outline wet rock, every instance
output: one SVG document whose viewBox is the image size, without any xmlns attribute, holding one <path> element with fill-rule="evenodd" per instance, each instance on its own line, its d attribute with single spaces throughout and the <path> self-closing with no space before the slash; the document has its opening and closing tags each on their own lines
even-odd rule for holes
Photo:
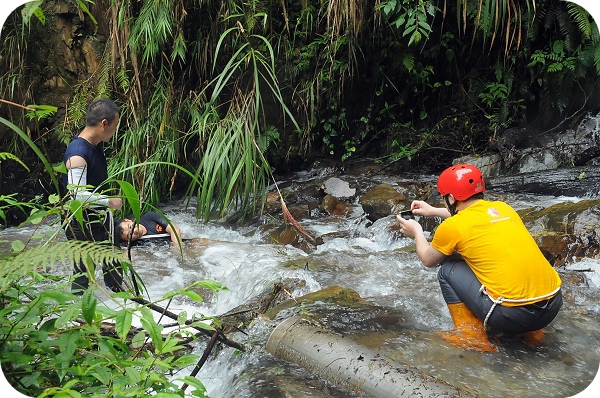
<svg viewBox="0 0 600 398">
<path fill-rule="evenodd" d="M 489 154 L 491 155 L 479 156 L 466 156 L 453 160 L 453 164 L 460 164 L 465 163 L 472 164 L 479 168 L 485 177 L 497 176 L 501 173 L 502 167 L 502 158 L 500 154 Z"/>
<path fill-rule="evenodd" d="M 439 196 L 436 189 L 436 185 L 429 182 L 418 180 L 413 181 L 401 181 L 397 182 L 397 187 L 398 191 L 406 197 L 409 201 L 416 200 L 423 200 L 433 204 L 433 203 Z"/>
<path fill-rule="evenodd" d="M 503 164 L 501 174 L 517 174 L 535 172 L 545 170 L 577 166 L 593 165 L 600 155 L 600 123 L 597 116 L 587 116 L 576 129 L 564 131 L 558 130 L 541 133 L 522 128 L 510 128 L 502 132 L 492 143 L 495 144 Z"/>
<path fill-rule="evenodd" d="M 296 204 L 298 205 L 287 206 L 288 209 L 293 218 L 297 220 L 301 220 L 306 218 L 310 218 L 310 209 L 308 205 L 309 204 Z"/>
<path fill-rule="evenodd" d="M 600 258 L 600 200 L 584 200 L 574 203 L 570 202 L 556 204 L 544 209 L 531 209 L 520 211 L 521 217 L 542 251 L 554 266 L 559 266 L 569 262 L 583 258 Z"/>
<path fill-rule="evenodd" d="M 264 225 L 259 229 L 266 235 L 267 243 L 286 245 L 290 245 L 300 249 L 307 253 L 314 251 L 317 245 L 323 244 L 323 239 L 319 237 L 314 238 L 314 241 L 311 241 L 293 226 L 288 224 L 276 226 L 272 224 Z"/>
<path fill-rule="evenodd" d="M 565 285 L 572 286 L 587 286 L 588 282 L 584 272 L 569 271 L 561 272 L 561 279 Z M 573 298 L 570 299 L 573 300 Z"/>
<path fill-rule="evenodd" d="M 300 239 L 300 235 L 296 229 L 287 225 L 283 225 L 278 227 L 273 230 L 268 232 L 268 236 L 272 243 L 278 243 L 284 245 L 290 244 L 291 245 L 297 245 Z"/>
<path fill-rule="evenodd" d="M 600 214 L 600 199 L 590 199 L 572 203 L 556 204 L 545 209 L 533 208 L 520 211 L 521 216 L 544 254 L 554 266 L 560 266 L 585 257 L 600 258 Z M 487 178 L 488 198 L 492 200 L 502 200 L 511 204 L 512 192 L 552 194 L 584 197 L 595 193 L 596 197 L 600 196 L 600 169 L 595 167 L 551 170 L 518 175 Z M 409 207 L 412 200 L 425 200 L 437 207 L 444 207 L 439 196 L 432 196 L 434 185 L 426 178 L 419 176 L 400 179 L 398 183 L 383 183 L 376 185 L 378 181 L 372 176 L 351 176 L 354 185 L 361 196 L 358 201 L 366 217 L 373 222 L 383 219 Z M 315 198 L 301 193 L 311 191 L 324 193 L 319 188 L 321 184 L 313 179 L 303 182 L 296 181 L 285 190 L 284 197 L 298 201 L 288 209 L 301 226 L 307 217 L 343 216 L 356 211 L 354 203 L 336 198 L 332 195 L 325 195 L 323 200 L 319 199 L 318 214 L 308 201 Z M 289 225 L 277 228 L 272 225 L 267 228 L 264 224 L 260 228 L 270 240 L 300 248 L 307 253 L 317 247 Z M 424 231 L 433 233 L 442 220 L 436 217 L 417 217 L 417 221 L 423 226 Z M 351 237 L 352 230 L 336 230 L 320 236 L 321 241 Z M 388 229 L 392 236 L 399 235 L 397 222 L 390 222 Z M 276 206 L 277 196 L 272 197 L 272 206 Z M 484 161 L 492 161 L 491 157 Z"/>
<path fill-rule="evenodd" d="M 344 202 L 340 202 L 337 198 L 331 195 L 326 195 L 323 199 L 322 203 L 320 207 L 321 209 L 330 215 L 337 216 L 343 216 L 347 215 L 350 210 L 348 204 Z"/>
<path fill-rule="evenodd" d="M 326 243 L 333 240 L 338 239 L 347 239 L 351 238 L 351 236 L 352 232 L 348 230 L 343 230 L 341 231 L 335 231 L 326 233 L 320 236 L 321 240 Z"/>
<path fill-rule="evenodd" d="M 323 192 L 319 186 L 315 184 L 309 184 L 307 185 L 301 185 L 297 193 L 298 199 L 304 201 L 311 203 L 319 203 L 325 194 Z"/>
<path fill-rule="evenodd" d="M 281 265 L 285 268 L 295 270 L 299 269 L 303 269 L 309 271 L 314 271 L 319 268 L 321 264 L 313 259 L 309 257 L 307 258 L 297 258 L 291 259 L 283 264 Z"/>
<path fill-rule="evenodd" d="M 330 160 L 326 159 L 322 159 L 314 162 L 308 172 L 309 174 L 317 177 L 330 175 L 338 171 L 338 166 Z"/>
<path fill-rule="evenodd" d="M 381 218 L 386 217 L 396 211 L 402 210 L 411 205 L 404 204 L 406 197 L 397 191 L 390 184 L 380 184 L 368 190 L 360 199 L 360 204 L 370 220 L 375 221 Z"/>
<path fill-rule="evenodd" d="M 265 201 L 265 207 L 267 212 L 272 213 L 280 209 L 281 207 L 279 194 L 273 192 L 269 192 L 266 196 Z"/>
<path fill-rule="evenodd" d="M 338 178 L 333 177 L 328 179 L 323 183 L 322 187 L 325 193 L 339 199 L 345 198 L 349 198 L 353 197 L 356 193 L 356 188 L 350 188 L 349 183 Z"/>
<path fill-rule="evenodd" d="M 498 192 L 525 193 L 560 196 L 596 197 L 600 197 L 600 170 L 596 165 L 576 168 L 568 168 L 549 170 L 490 178 L 486 180 L 486 189 Z"/>
<path fill-rule="evenodd" d="M 284 310 L 311 303 L 320 302 L 333 303 L 341 305 L 356 303 L 362 301 L 362 299 L 358 293 L 352 289 L 338 286 L 331 286 L 324 289 L 305 295 L 301 297 L 288 300 L 273 308 L 266 312 L 266 317 L 270 319 L 274 319 L 278 313 Z"/>
</svg>

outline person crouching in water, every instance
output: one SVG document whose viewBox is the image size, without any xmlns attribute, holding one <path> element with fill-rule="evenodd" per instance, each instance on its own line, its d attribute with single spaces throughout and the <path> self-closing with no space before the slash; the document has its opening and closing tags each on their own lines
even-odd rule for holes
<svg viewBox="0 0 600 398">
<path fill-rule="evenodd" d="M 443 296 L 455 326 L 454 330 L 439 333 L 443 339 L 457 346 L 483 351 L 497 351 L 490 343 L 486 331 L 487 327 L 508 334 L 523 335 L 529 344 L 535 344 L 543 339 L 543 330 L 556 316 L 562 305 L 561 280 L 557 272 L 545 258 L 519 216 L 512 207 L 502 201 L 489 201 L 484 199 L 485 183 L 481 170 L 471 164 L 459 164 L 448 168 L 440 174 L 436 188 L 445 201 L 445 208 L 436 208 L 423 201 L 413 201 L 410 208 L 415 215 L 443 218 L 430 243 L 426 238 L 421 225 L 413 219 L 408 220 L 396 216 L 401 225 L 400 231 L 403 235 L 415 238 L 417 256 L 425 266 L 432 267 L 442 263 L 437 274 Z M 456 251 L 462 258 L 449 257 Z"/>
</svg>

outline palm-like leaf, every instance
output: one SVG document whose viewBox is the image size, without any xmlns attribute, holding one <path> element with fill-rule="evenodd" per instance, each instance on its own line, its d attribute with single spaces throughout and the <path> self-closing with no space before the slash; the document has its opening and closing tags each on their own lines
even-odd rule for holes
<svg viewBox="0 0 600 398">
<path fill-rule="evenodd" d="M 235 36 L 228 42 L 239 43 L 237 48 L 205 91 L 208 99 L 204 115 L 196 117 L 195 137 L 199 137 L 204 149 L 201 162 L 195 174 L 202 184 L 198 185 L 191 183 L 188 193 L 197 193 L 197 216 L 208 220 L 217 212 L 222 216 L 226 210 L 240 210 L 242 217 L 256 209 L 266 191 L 271 171 L 266 159 L 260 155 L 256 142 L 269 144 L 265 133 L 269 128 L 265 123 L 262 94 L 267 93 L 272 96 L 299 131 L 299 127 L 283 100 L 276 77 L 274 51 L 267 39 L 259 35 L 247 35 L 244 28 L 237 24 L 222 34 L 216 48 L 215 67 L 220 53 L 224 48 L 228 36 Z M 223 119 L 219 115 L 219 109 L 225 109 Z M 231 98 L 226 102 L 221 103 L 223 97 Z"/>
<path fill-rule="evenodd" d="M 524 40 L 523 33 L 535 14 L 536 6 L 536 0 L 480 0 L 476 2 L 469 2 L 465 0 L 457 0 L 458 21 L 462 20 L 463 29 L 466 30 L 468 23 L 473 21 L 475 28 L 483 37 L 485 41 L 493 45 L 499 37 L 504 37 L 504 42 L 505 52 L 507 53 L 513 48 L 519 48 Z"/>
</svg>

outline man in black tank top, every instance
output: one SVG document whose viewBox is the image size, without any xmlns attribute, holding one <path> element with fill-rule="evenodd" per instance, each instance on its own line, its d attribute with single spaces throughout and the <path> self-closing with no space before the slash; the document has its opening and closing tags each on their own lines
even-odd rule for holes
<svg viewBox="0 0 600 398">
<path fill-rule="evenodd" d="M 110 233 L 112 224 L 112 216 L 111 209 L 119 210 L 122 206 L 122 199 L 108 196 L 108 187 L 106 182 L 108 175 L 106 158 L 102 146 L 104 142 L 108 142 L 116 132 L 120 114 L 119 108 L 114 102 L 107 99 L 97 99 L 88 106 L 86 118 L 86 126 L 73 140 L 67 148 L 63 159 L 67 170 L 62 179 L 64 189 L 63 193 L 86 204 L 83 226 L 73 218 L 70 222 L 65 231 L 68 240 L 80 240 L 118 244 Z M 119 264 L 102 264 L 105 285 L 114 291 L 122 291 L 122 271 Z M 74 275 L 77 275 L 72 284 L 72 293 L 81 294 L 89 285 L 86 265 L 82 262 L 74 265 Z"/>
</svg>

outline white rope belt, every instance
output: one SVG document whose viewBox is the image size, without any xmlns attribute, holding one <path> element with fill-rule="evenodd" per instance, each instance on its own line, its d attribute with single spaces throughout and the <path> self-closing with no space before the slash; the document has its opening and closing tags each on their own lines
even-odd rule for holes
<svg viewBox="0 0 600 398">
<path fill-rule="evenodd" d="M 485 329 L 487 326 L 487 322 L 493 311 L 499 303 L 500 305 L 504 302 L 517 303 L 521 303 L 533 301 L 539 301 L 548 298 L 550 298 L 556 294 L 557 294 L 560 289 L 560 286 L 553 291 L 545 295 L 540 296 L 532 298 L 520 299 L 507 299 L 503 297 L 498 297 L 497 299 L 493 299 L 488 292 L 486 287 L 482 284 L 479 291 L 484 294 L 488 296 L 491 301 L 494 303 L 487 314 L 483 323 Z"/>
</svg>

